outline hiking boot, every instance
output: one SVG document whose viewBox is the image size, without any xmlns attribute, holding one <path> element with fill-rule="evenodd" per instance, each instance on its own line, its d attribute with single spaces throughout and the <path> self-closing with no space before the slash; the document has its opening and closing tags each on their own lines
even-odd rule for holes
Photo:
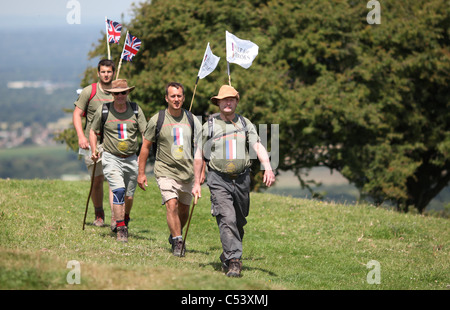
<svg viewBox="0 0 450 310">
<path fill-rule="evenodd" d="M 93 223 L 94 226 L 100 227 L 104 226 L 104 212 L 102 208 L 100 206 L 99 208 L 95 208 L 95 219 Z"/>
<path fill-rule="evenodd" d="M 169 244 L 173 245 L 173 239 L 172 234 L 170 234 L 168 240 Z M 181 237 L 183 235 L 183 231 L 181 229 Z"/>
<path fill-rule="evenodd" d="M 178 257 L 182 257 L 185 256 L 185 249 L 183 249 L 183 242 L 182 238 L 179 238 L 175 240 L 172 240 L 172 247 L 173 255 Z"/>
<path fill-rule="evenodd" d="M 226 272 L 226 276 L 231 277 L 241 277 L 242 263 L 239 259 L 231 259 L 229 262 L 229 268 L 227 274 Z"/>
<path fill-rule="evenodd" d="M 100 227 L 104 226 L 104 218 L 103 218 L 100 216 L 96 216 L 96 218 L 93 223 L 94 226 Z"/>
<path fill-rule="evenodd" d="M 128 241 L 128 230 L 126 226 L 119 226 L 121 227 L 117 227 L 117 241 L 126 242 Z"/>
</svg>

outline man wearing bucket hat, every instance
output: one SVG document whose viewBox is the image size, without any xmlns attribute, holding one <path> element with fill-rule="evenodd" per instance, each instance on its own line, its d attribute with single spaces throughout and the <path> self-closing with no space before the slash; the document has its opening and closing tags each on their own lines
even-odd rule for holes
<svg viewBox="0 0 450 310">
<path fill-rule="evenodd" d="M 195 155 L 194 166 L 195 179 L 192 194 L 201 197 L 201 176 L 204 159 L 208 166 L 207 182 L 211 195 L 211 211 L 218 224 L 223 251 L 219 258 L 228 277 L 240 277 L 242 268 L 242 241 L 244 234 L 243 226 L 247 223 L 246 218 L 249 214 L 250 196 L 250 173 L 251 159 L 249 153 L 249 147 L 253 148 L 265 170 L 263 180 L 266 186 L 271 186 L 276 179 L 271 167 L 268 153 L 262 144 L 254 126 L 248 119 L 235 113 L 240 97 L 238 92 L 232 87 L 224 84 L 220 89 L 218 95 L 211 98 L 212 103 L 219 107 L 220 112 L 211 116 L 203 126 L 203 154 L 198 150 Z"/>
<path fill-rule="evenodd" d="M 103 141 L 103 150 L 102 161 L 103 171 L 113 194 L 113 205 L 117 231 L 117 241 L 128 242 L 128 222 L 129 218 L 125 218 L 127 211 L 129 215 L 130 210 L 125 210 L 125 200 L 127 200 L 127 206 L 132 206 L 132 201 L 136 187 L 138 171 L 137 152 L 139 147 L 138 140 L 138 130 L 141 134 L 145 131 L 146 125 L 146 121 L 145 116 L 140 107 L 136 104 L 127 100 L 128 95 L 135 87 L 129 87 L 125 79 L 112 81 L 112 86 L 108 91 L 113 95 L 114 101 L 103 105 L 95 112 L 90 131 L 90 146 L 93 151 L 92 160 L 97 161 L 99 157 L 96 149 L 98 137 Z"/>
</svg>

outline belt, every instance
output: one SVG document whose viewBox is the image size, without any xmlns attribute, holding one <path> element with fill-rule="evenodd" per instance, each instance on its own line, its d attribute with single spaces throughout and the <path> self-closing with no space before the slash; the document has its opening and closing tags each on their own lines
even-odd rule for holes
<svg viewBox="0 0 450 310">
<path fill-rule="evenodd" d="M 209 168 L 209 165 L 208 168 L 209 169 L 220 175 L 227 177 L 233 180 L 237 179 L 238 178 L 243 175 L 244 175 L 249 172 L 250 169 L 248 168 L 246 168 L 243 172 L 235 174 L 230 174 L 222 172 Z"/>
<path fill-rule="evenodd" d="M 127 158 L 134 155 L 135 154 L 129 155 L 118 155 L 114 154 L 114 156 L 122 158 Z"/>
</svg>

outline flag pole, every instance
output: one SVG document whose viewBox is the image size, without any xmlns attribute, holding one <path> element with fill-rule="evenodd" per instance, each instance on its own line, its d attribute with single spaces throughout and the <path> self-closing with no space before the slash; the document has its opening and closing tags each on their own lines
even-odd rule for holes
<svg viewBox="0 0 450 310">
<path fill-rule="evenodd" d="M 108 60 L 111 60 L 111 55 L 109 42 L 108 35 L 108 29 L 107 16 L 105 16 L 105 19 L 106 33 L 107 48 L 108 54 Z"/>
<path fill-rule="evenodd" d="M 120 57 L 120 59 L 118 69 L 116 76 L 116 80 L 118 79 L 120 70 L 121 68 L 122 62 L 122 58 L 126 43 L 127 39 L 128 39 L 128 35 L 129 31 L 127 31 L 127 32 L 123 48 L 122 53 Z"/>
<path fill-rule="evenodd" d="M 231 86 L 231 81 L 230 70 L 230 66 L 228 60 L 227 63 L 227 69 L 229 82 L 229 86 Z"/>
<path fill-rule="evenodd" d="M 199 76 L 197 76 L 197 77 L 194 89 L 193 95 L 190 106 L 189 110 L 190 112 L 193 104 L 193 103 L 196 91 L 197 85 L 199 80 Z"/>
</svg>

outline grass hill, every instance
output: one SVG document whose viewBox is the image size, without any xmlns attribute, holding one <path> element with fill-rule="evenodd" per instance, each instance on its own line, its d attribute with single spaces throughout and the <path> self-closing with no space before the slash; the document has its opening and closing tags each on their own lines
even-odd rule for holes
<svg viewBox="0 0 450 310">
<path fill-rule="evenodd" d="M 448 219 L 399 213 L 366 205 L 344 205 L 266 194 L 252 193 L 250 213 L 244 239 L 243 277 L 239 279 L 228 279 L 220 270 L 221 247 L 216 221 L 210 214 L 209 191 L 204 187 L 202 197 L 195 208 L 187 240 L 187 255 L 183 258 L 173 257 L 169 250 L 167 227 L 164 208 L 155 182 L 150 182 L 147 191 L 137 189 L 131 217 L 129 243 L 118 243 L 109 228 L 110 216 L 109 207 L 105 208 L 107 227 L 92 227 L 93 205 L 89 204 L 86 229 L 82 231 L 82 224 L 90 182 L 85 181 L 35 180 L 13 180 L 0 180 L 0 223 L 2 228 L 0 242 L 0 289 L 77 290 L 104 289 L 169 290 L 448 290 L 450 286 L 450 223 Z M 80 262 L 81 284 L 68 284 L 67 279 L 73 261 Z M 380 284 L 373 284 L 375 278 Z"/>
</svg>

